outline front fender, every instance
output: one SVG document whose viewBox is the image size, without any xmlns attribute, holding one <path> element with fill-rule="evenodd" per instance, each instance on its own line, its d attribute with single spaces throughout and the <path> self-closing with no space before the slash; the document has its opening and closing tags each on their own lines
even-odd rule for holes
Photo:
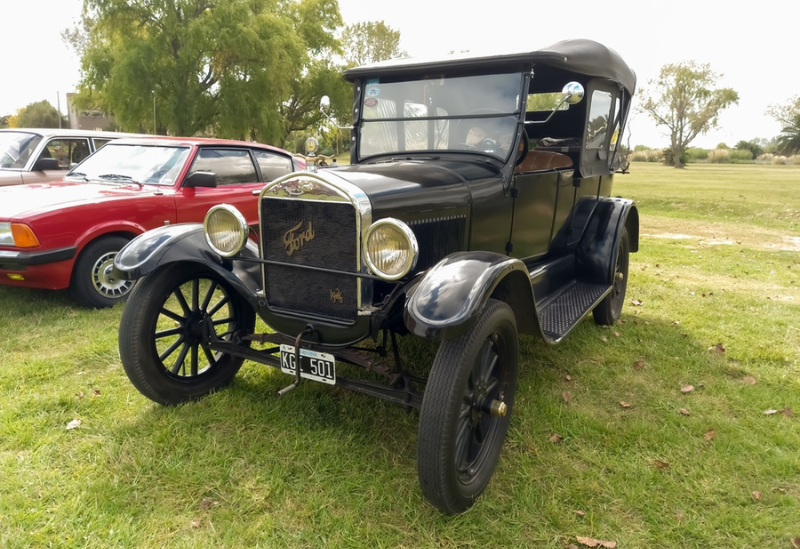
<svg viewBox="0 0 800 549">
<path fill-rule="evenodd" d="M 114 261 L 114 273 L 117 278 L 132 280 L 138 279 L 168 264 L 184 263 L 191 268 L 192 264 L 205 266 L 218 273 L 257 308 L 257 293 L 260 288 L 260 268 L 258 263 L 239 261 L 229 258 L 223 258 L 211 249 L 206 242 L 202 223 L 186 223 L 161 227 L 146 232 L 136 237 L 120 250 Z M 249 239 L 246 247 L 239 256 L 258 257 L 257 245 Z"/>
<path fill-rule="evenodd" d="M 424 274 L 422 280 L 409 293 L 404 312 L 404 320 L 407 328 L 416 335 L 430 339 L 446 340 L 458 337 L 468 330 L 477 320 L 488 299 L 501 284 L 515 289 L 511 305 L 518 317 L 518 323 L 527 324 L 535 315 L 534 298 L 529 274 L 526 267 L 520 260 L 492 252 L 458 252 L 446 257 Z M 516 311 L 526 311 L 526 315 L 521 315 Z"/>
</svg>

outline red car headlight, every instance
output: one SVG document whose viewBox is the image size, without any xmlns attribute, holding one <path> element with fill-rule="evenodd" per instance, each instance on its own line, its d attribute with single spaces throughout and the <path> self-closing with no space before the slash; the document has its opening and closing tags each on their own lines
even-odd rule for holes
<svg viewBox="0 0 800 549">
<path fill-rule="evenodd" d="M 12 246 L 24 248 L 38 247 L 40 243 L 30 227 L 22 223 L 0 222 L 0 245 Z"/>
</svg>

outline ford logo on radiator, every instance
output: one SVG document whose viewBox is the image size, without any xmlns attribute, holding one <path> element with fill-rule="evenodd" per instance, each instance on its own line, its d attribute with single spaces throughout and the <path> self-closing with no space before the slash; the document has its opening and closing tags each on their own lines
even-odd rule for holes
<svg viewBox="0 0 800 549">
<path fill-rule="evenodd" d="M 304 220 L 288 230 L 283 237 L 283 241 L 286 250 L 287 256 L 291 256 L 296 251 L 303 247 L 304 244 L 314 239 L 315 235 L 311 221 L 309 221 L 307 228 L 301 231 L 300 230 L 304 223 Z"/>
</svg>

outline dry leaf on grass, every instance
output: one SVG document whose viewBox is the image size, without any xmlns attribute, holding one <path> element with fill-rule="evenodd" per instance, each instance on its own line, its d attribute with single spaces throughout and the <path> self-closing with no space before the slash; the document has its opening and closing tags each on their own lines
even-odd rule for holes
<svg viewBox="0 0 800 549">
<path fill-rule="evenodd" d="M 569 402 L 571 398 L 571 394 L 567 391 L 563 391 L 565 392 L 562 392 L 562 397 L 565 402 Z"/>
<path fill-rule="evenodd" d="M 687 409 L 683 408 L 681 408 L 680 410 L 679 408 L 679 413 L 685 416 L 689 416 L 690 414 L 690 413 Z"/>
<path fill-rule="evenodd" d="M 92 396 L 99 396 L 101 395 L 101 391 L 98 389 L 93 389 L 92 392 Z"/>
<path fill-rule="evenodd" d="M 616 337 L 620 337 L 621 335 L 621 333 L 617 331 L 614 331 L 613 333 Z"/>
<path fill-rule="evenodd" d="M 646 363 L 642 360 L 639 360 L 635 362 L 633 366 L 635 370 L 639 371 L 642 370 L 645 364 Z"/>
<path fill-rule="evenodd" d="M 574 513 L 577 515 L 582 517 L 585 516 L 585 512 L 581 510 L 574 510 Z"/>
<path fill-rule="evenodd" d="M 74 419 L 67 424 L 66 429 L 67 430 L 71 430 L 76 428 L 80 426 L 82 422 L 81 421 L 80 419 Z"/>
<path fill-rule="evenodd" d="M 756 384 L 756 380 L 753 376 L 747 375 L 749 376 L 745 376 L 742 378 L 742 382 L 743 382 L 750 385 L 754 385 Z"/>
<path fill-rule="evenodd" d="M 783 412 L 782 412 L 784 416 L 789 417 L 793 417 L 793 413 L 791 408 L 788 406 L 784 408 Z"/>
<path fill-rule="evenodd" d="M 681 392 L 685 394 L 688 393 L 692 392 L 694 390 L 694 386 L 690 385 L 686 385 L 686 386 L 681 387 Z"/>
<path fill-rule="evenodd" d="M 600 339 L 603 342 L 608 342 L 608 338 L 605 336 L 601 336 Z"/>
<path fill-rule="evenodd" d="M 761 493 L 758 491 L 753 491 L 752 493 L 752 497 L 756 500 L 760 500 L 761 498 Z"/>
<path fill-rule="evenodd" d="M 193 520 L 191 523 L 191 527 L 195 529 L 200 527 L 201 523 L 201 521 L 199 520 Z"/>
<path fill-rule="evenodd" d="M 716 434 L 714 429 L 709 429 L 704 435 L 704 440 L 707 442 L 714 438 L 715 434 Z"/>
<path fill-rule="evenodd" d="M 669 468 L 669 463 L 658 459 L 654 459 L 653 462 L 654 466 L 659 469 L 665 469 Z"/>
<path fill-rule="evenodd" d="M 631 404 L 625 401 L 620 401 L 620 405 L 624 408 L 630 408 L 631 406 Z"/>
<path fill-rule="evenodd" d="M 677 513 L 676 514 L 676 518 L 679 523 L 683 520 L 684 516 L 684 513 L 680 511 Z"/>
<path fill-rule="evenodd" d="M 720 354 L 725 353 L 726 350 L 722 343 L 718 343 L 708 348 L 709 351 L 713 351 Z"/>
<path fill-rule="evenodd" d="M 199 506 L 200 510 L 207 510 L 219 504 L 219 502 L 211 499 L 209 498 L 203 498 L 200 503 Z"/>
<path fill-rule="evenodd" d="M 791 541 L 792 545 L 795 549 L 800 549 L 800 537 L 793 537 Z"/>
<path fill-rule="evenodd" d="M 565 377 L 566 381 L 571 381 L 572 379 L 572 377 L 571 376 L 567 374 Z"/>
<path fill-rule="evenodd" d="M 549 438 L 550 442 L 555 443 L 557 443 L 564 439 L 563 438 L 561 435 L 556 433 L 557 434 L 554 434 Z"/>
<path fill-rule="evenodd" d="M 775 409 L 770 409 L 763 412 L 764 415 L 772 415 L 777 413 L 777 410 Z"/>
<path fill-rule="evenodd" d="M 636 306 L 640 306 L 644 303 L 641 300 L 637 299 L 633 299 L 631 302 L 632 305 Z"/>
<path fill-rule="evenodd" d="M 608 549 L 612 549 L 616 548 L 617 544 L 615 541 L 604 541 L 591 538 L 576 536 L 577 541 L 583 545 L 590 547 L 596 547 L 600 546 Z"/>
</svg>

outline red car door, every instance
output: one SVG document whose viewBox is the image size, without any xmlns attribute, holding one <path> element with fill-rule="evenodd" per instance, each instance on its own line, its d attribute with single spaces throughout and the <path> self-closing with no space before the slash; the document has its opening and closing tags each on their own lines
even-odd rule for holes
<svg viewBox="0 0 800 549">
<path fill-rule="evenodd" d="M 235 206 L 245 217 L 249 225 L 258 225 L 257 196 L 253 191 L 258 191 L 265 185 L 259 179 L 253 156 L 249 148 L 218 146 L 203 146 L 198 151 L 189 169 L 186 173 L 186 177 L 197 171 L 211 172 L 217 175 L 217 186 L 213 188 L 181 186 L 175 198 L 178 222 L 202 222 L 207 212 L 212 206 L 223 203 Z"/>
</svg>

